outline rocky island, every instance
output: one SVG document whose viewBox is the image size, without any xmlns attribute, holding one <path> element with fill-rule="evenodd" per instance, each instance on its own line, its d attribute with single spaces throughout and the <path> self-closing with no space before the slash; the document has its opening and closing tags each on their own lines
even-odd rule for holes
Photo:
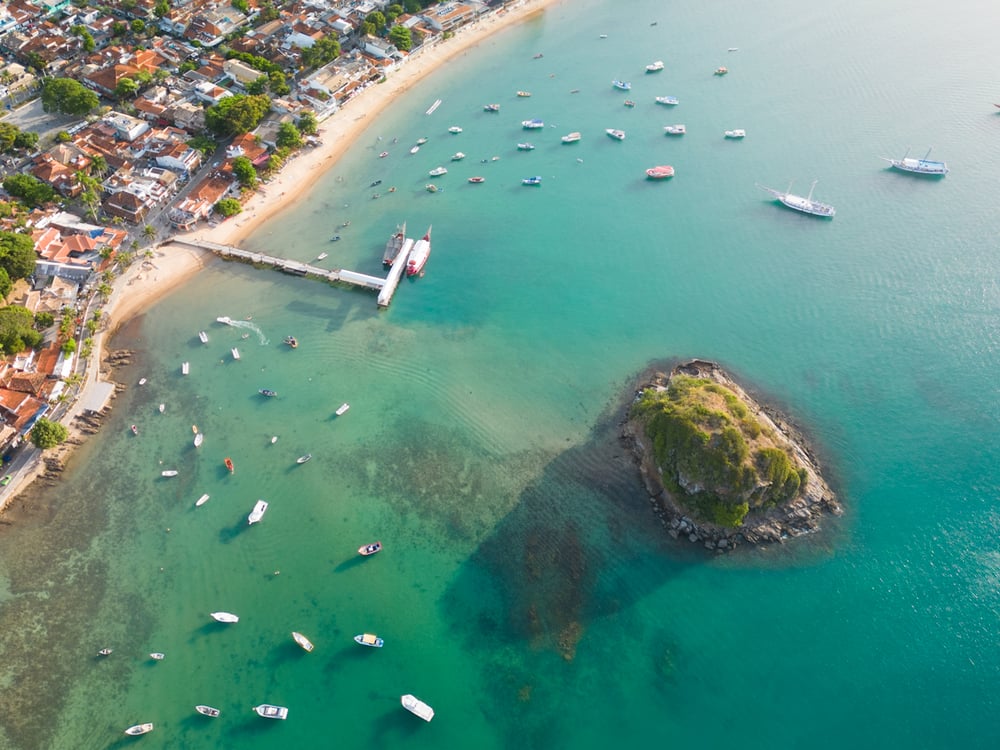
<svg viewBox="0 0 1000 750">
<path fill-rule="evenodd" d="M 712 550 L 727 551 L 743 543 L 756 544 L 772 543 L 817 531 L 823 515 L 843 512 L 835 496 L 821 475 L 817 462 L 787 421 L 766 411 L 714 362 L 694 360 L 678 365 L 668 374 L 656 372 L 639 387 L 623 425 L 622 436 L 638 463 L 655 510 L 674 539 L 683 536 Z"/>
</svg>

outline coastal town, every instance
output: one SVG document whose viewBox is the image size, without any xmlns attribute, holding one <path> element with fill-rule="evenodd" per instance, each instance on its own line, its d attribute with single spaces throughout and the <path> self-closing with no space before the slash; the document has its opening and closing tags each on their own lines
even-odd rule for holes
<svg viewBox="0 0 1000 750">
<path fill-rule="evenodd" d="M 15 0 L 0 8 L 0 272 L 6 304 L 0 311 L 4 358 L 0 366 L 0 509 L 42 469 L 41 452 L 66 440 L 73 420 L 92 428 L 115 393 L 113 383 L 94 388 L 104 336 L 130 300 L 140 294 L 138 281 L 156 279 L 169 241 L 180 234 L 227 225 L 248 231 L 288 200 L 267 196 L 265 187 L 293 170 L 299 154 L 313 149 L 318 159 L 336 115 L 363 92 L 415 68 L 454 35 L 490 23 L 523 7 L 525 2 L 334 2 L 117 0 L 106 3 Z M 234 217 L 252 216 L 241 225 Z"/>
</svg>

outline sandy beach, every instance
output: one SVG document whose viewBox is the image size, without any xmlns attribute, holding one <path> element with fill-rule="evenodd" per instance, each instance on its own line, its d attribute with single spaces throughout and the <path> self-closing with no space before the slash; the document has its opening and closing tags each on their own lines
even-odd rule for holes
<svg viewBox="0 0 1000 750">
<path fill-rule="evenodd" d="M 310 189 L 319 175 L 334 166 L 358 137 L 368 123 L 415 83 L 446 63 L 496 35 L 562 0 L 522 0 L 497 12 L 490 13 L 457 31 L 455 36 L 418 51 L 381 83 L 369 86 L 320 124 L 320 145 L 292 157 L 270 185 L 267 193 L 257 192 L 245 203 L 241 214 L 214 227 L 199 227 L 183 237 L 224 244 L 236 245 Z M 104 309 L 105 323 L 94 338 L 93 355 L 76 400 L 60 420 L 69 430 L 69 439 L 45 455 L 64 465 L 84 436 L 74 425 L 74 418 L 80 414 L 90 388 L 109 374 L 100 372 L 107 342 L 121 325 L 185 282 L 213 259 L 210 253 L 167 241 L 155 248 L 153 258 L 136 262 L 113 283 L 113 291 Z M 33 449 L 35 454 L 25 466 L 16 472 L 13 480 L 0 497 L 0 513 L 45 470 L 41 452 Z"/>
</svg>

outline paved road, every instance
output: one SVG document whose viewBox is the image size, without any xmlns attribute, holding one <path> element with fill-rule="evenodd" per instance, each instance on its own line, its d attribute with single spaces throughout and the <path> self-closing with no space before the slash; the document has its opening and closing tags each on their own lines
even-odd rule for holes
<svg viewBox="0 0 1000 750">
<path fill-rule="evenodd" d="M 40 142 L 44 142 L 50 138 L 54 138 L 57 133 L 83 121 L 80 117 L 44 113 L 41 98 L 37 98 L 11 111 L 4 109 L 0 120 L 16 125 L 21 131 L 30 131 L 38 133 Z"/>
</svg>

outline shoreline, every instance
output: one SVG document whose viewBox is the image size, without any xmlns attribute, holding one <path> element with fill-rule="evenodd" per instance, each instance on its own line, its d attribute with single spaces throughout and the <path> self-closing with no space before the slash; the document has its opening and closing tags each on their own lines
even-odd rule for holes
<svg viewBox="0 0 1000 750">
<path fill-rule="evenodd" d="M 235 246 L 253 234 L 259 227 L 311 191 L 318 176 L 336 165 L 369 124 L 370 118 L 375 118 L 410 87 L 462 53 L 536 15 L 563 0 L 523 0 L 492 12 L 459 29 L 455 35 L 420 51 L 384 79 L 355 96 L 319 125 L 320 146 L 300 149 L 269 184 L 267 194 L 257 190 L 243 206 L 243 212 L 213 227 L 200 227 L 174 238 L 200 240 Z M 98 381 L 109 382 L 110 369 L 105 367 L 107 343 L 122 325 L 157 302 L 200 271 L 213 257 L 211 252 L 173 243 L 171 237 L 153 247 L 154 258 L 135 262 L 113 282 L 111 295 L 103 308 L 103 327 L 94 335 L 92 352 L 83 381 L 70 407 L 58 419 L 70 433 L 61 445 L 48 451 L 28 448 L 34 452 L 0 496 L 0 516 L 34 481 L 44 474 L 53 461 L 63 469 L 77 446 L 89 436 L 75 424 L 88 394 Z"/>
</svg>

